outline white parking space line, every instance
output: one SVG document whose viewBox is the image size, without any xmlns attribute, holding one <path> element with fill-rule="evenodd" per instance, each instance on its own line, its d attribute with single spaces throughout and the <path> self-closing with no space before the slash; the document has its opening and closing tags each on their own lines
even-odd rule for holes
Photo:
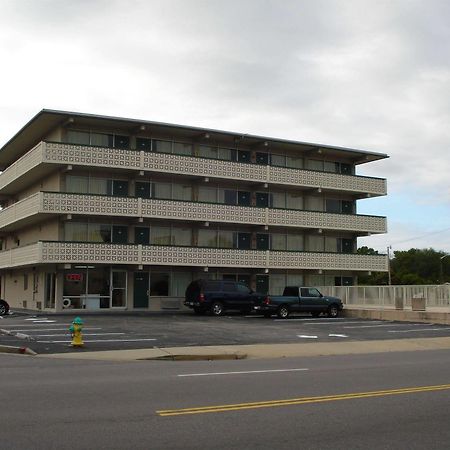
<svg viewBox="0 0 450 450">
<path fill-rule="evenodd" d="M 381 321 L 369 321 L 371 322 L 365 321 L 348 321 L 346 322 L 340 322 L 338 323 L 339 325 L 344 324 L 364 323 L 367 324 L 367 323 L 374 324 L 378 324 L 383 322 Z M 305 323 L 305 325 L 323 325 L 336 324 L 334 320 L 326 322 L 315 322 L 317 323 L 311 322 Z"/>
<path fill-rule="evenodd" d="M 177 377 L 184 377 L 207 376 L 225 375 L 246 374 L 254 374 L 282 372 L 308 371 L 308 368 L 296 368 L 292 369 L 276 369 L 264 370 L 244 371 L 222 372 L 208 373 L 204 373 L 182 374 L 178 374 Z"/>
<path fill-rule="evenodd" d="M 330 334 L 327 336 L 331 337 L 335 337 L 346 338 L 349 336 L 342 334 Z"/>
<path fill-rule="evenodd" d="M 13 329 L 8 331 L 15 332 L 21 332 L 25 331 L 29 333 L 32 333 L 44 331 L 62 331 L 69 330 L 66 328 L 38 328 L 34 329 Z M 83 331 L 86 330 L 100 330 L 103 328 L 99 327 L 83 327 Z"/>
<path fill-rule="evenodd" d="M 315 318 L 307 318 L 309 319 L 303 318 L 289 318 L 287 319 L 273 319 L 273 321 L 287 322 L 288 323 L 293 321 L 312 322 L 319 320 Z M 347 318 L 336 318 L 332 319 L 332 323 L 333 322 L 345 320 Z M 351 322 L 361 322 L 357 320 L 354 321 Z"/>
<path fill-rule="evenodd" d="M 420 326 L 429 325 L 427 324 L 417 324 L 403 323 L 405 324 L 397 323 L 393 323 L 389 324 L 375 325 L 355 326 L 348 326 L 342 327 L 346 329 L 355 328 L 367 328 L 386 327 L 390 327 L 409 326 Z"/>
<path fill-rule="evenodd" d="M 394 333 L 405 333 L 414 332 L 433 331 L 439 331 L 450 330 L 450 327 L 444 327 L 442 328 L 429 328 L 419 329 L 401 330 L 390 330 L 387 332 Z"/>
<path fill-rule="evenodd" d="M 38 324 L 17 324 L 13 325 L 12 324 L 8 325 L 2 325 L 2 328 L 14 328 L 21 327 L 19 328 L 28 327 L 40 327 L 40 325 Z M 70 323 L 57 323 L 59 324 L 54 326 L 69 326 L 72 324 Z"/>
<path fill-rule="evenodd" d="M 316 339 L 319 337 L 315 335 L 298 335 L 296 336 L 300 338 L 311 339 Z"/>
<path fill-rule="evenodd" d="M 113 332 L 109 333 L 83 333 L 83 336 L 96 336 L 115 335 L 124 335 L 127 333 L 119 332 Z M 70 335 L 70 332 L 66 332 L 68 333 L 60 334 L 41 334 L 35 335 L 32 337 L 52 337 L 65 336 Z"/>
<path fill-rule="evenodd" d="M 91 340 L 82 340 L 86 343 L 101 342 L 130 342 L 151 341 L 155 341 L 158 339 L 154 338 L 147 338 L 145 339 L 119 339 Z M 69 340 L 39 340 L 35 342 L 44 343 L 65 343 L 69 344 L 72 342 Z"/>
</svg>

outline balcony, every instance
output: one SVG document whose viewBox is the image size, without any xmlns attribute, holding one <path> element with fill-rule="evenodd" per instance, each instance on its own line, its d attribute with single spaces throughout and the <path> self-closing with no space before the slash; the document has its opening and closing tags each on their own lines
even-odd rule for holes
<svg viewBox="0 0 450 450">
<path fill-rule="evenodd" d="M 50 142 L 42 142 L 5 170 L 0 176 L 0 192 L 6 194 L 13 193 L 17 190 L 25 178 L 28 183 L 36 181 L 54 169 L 55 165 L 64 166 L 68 165 L 141 171 L 184 175 L 222 179 L 228 179 L 282 186 L 297 186 L 303 188 L 319 189 L 350 192 L 360 197 L 386 195 L 386 179 L 323 172 L 235 162 L 171 154 L 154 153 L 132 150 L 125 150 Z"/>
<path fill-rule="evenodd" d="M 386 218 L 377 216 L 351 215 L 308 211 L 238 206 L 219 204 L 169 200 L 146 199 L 130 197 L 115 197 L 96 195 L 78 194 L 51 192 L 39 192 L 8 207 L 0 212 L 0 231 L 11 231 L 53 215 L 70 214 L 74 216 L 81 215 L 131 217 L 142 218 L 154 218 L 198 222 L 211 222 L 243 224 L 311 229 L 311 228 L 347 231 L 358 233 L 386 233 Z"/>
<path fill-rule="evenodd" d="M 330 253 L 268 251 L 206 248 L 132 245 L 42 241 L 26 246 L 0 252 L 0 269 L 39 264 L 68 264 L 151 265 L 201 267 L 235 267 L 258 269 L 286 269 L 366 271 L 387 271 L 387 260 L 385 255 L 336 254 Z"/>
</svg>

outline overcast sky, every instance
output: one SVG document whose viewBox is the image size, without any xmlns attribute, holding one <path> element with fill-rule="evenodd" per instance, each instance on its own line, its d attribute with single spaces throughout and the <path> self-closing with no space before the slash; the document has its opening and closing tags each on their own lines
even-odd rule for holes
<svg viewBox="0 0 450 450">
<path fill-rule="evenodd" d="M 388 178 L 388 197 L 358 201 L 358 213 L 388 216 L 389 234 L 358 239 L 359 246 L 367 245 L 384 252 L 389 244 L 395 250 L 430 247 L 450 253 L 450 0 L 401 1 L 345 0 L 54 0 L 0 0 L 0 142 L 1 146 L 42 108 L 56 109 L 168 122 L 355 148 L 390 154 L 390 159 L 359 166 L 358 174 Z"/>
</svg>

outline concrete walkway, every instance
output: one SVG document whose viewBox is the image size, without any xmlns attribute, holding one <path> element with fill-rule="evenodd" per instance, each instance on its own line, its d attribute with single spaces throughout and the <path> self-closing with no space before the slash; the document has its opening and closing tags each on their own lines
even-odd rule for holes
<svg viewBox="0 0 450 450">
<path fill-rule="evenodd" d="M 149 360 L 208 360 L 231 359 L 263 359 L 333 355 L 360 354 L 374 353 L 450 349 L 450 337 L 442 338 L 410 339 L 370 341 L 353 341 L 342 343 L 275 344 L 242 345 L 190 347 L 157 348 L 145 349 L 86 352 L 82 349 L 72 353 L 38 355 L 37 358 L 80 359 L 116 361 Z"/>
</svg>

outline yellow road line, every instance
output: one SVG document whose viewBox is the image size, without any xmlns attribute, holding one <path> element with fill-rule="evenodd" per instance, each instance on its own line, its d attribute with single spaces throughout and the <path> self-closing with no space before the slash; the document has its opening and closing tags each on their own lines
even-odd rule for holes
<svg viewBox="0 0 450 450">
<path fill-rule="evenodd" d="M 445 390 L 450 390 L 450 384 L 426 386 L 365 392 L 332 395 L 326 396 L 304 397 L 296 398 L 292 399 L 234 404 L 190 408 L 155 411 L 159 416 L 169 416 L 193 414 L 212 413 L 241 410 L 284 406 L 326 402 L 332 401 L 385 396 Z"/>
</svg>

